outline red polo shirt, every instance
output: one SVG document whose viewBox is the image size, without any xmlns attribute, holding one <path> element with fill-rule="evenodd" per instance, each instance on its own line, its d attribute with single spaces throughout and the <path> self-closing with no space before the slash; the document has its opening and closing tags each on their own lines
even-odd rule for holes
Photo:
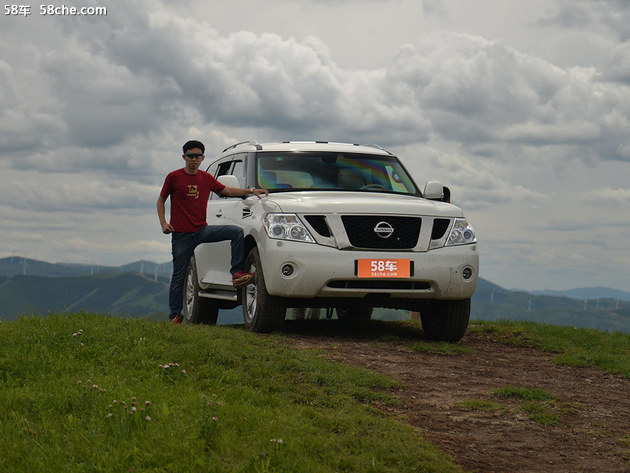
<svg viewBox="0 0 630 473">
<path fill-rule="evenodd" d="M 160 196 L 166 200 L 170 196 L 171 200 L 170 211 L 171 216 L 170 223 L 176 232 L 195 232 L 207 225 L 207 204 L 211 192 L 219 193 L 226 187 L 209 174 L 199 169 L 195 175 L 187 174 L 183 168 L 167 174 Z"/>
</svg>

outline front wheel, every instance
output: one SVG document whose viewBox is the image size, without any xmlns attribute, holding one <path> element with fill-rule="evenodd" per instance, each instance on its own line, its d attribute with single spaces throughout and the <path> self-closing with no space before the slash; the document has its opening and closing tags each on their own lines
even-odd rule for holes
<svg viewBox="0 0 630 473">
<path fill-rule="evenodd" d="M 204 298 L 199 295 L 201 289 L 198 280 L 195 257 L 191 256 L 186 276 L 183 296 L 184 314 L 184 319 L 189 323 L 199 324 L 200 323 L 213 325 L 217 323 L 219 307 L 217 302 L 208 298 Z"/>
<path fill-rule="evenodd" d="M 256 332 L 266 333 L 279 329 L 282 325 L 285 319 L 286 307 L 285 302 L 281 297 L 269 295 L 266 289 L 264 274 L 260 256 L 257 248 L 253 248 L 249 253 L 246 259 L 246 272 L 255 273 L 255 275 L 251 282 L 242 288 L 243 311 L 244 323 L 246 329 Z"/>
<path fill-rule="evenodd" d="M 457 342 L 462 339 L 466 332 L 470 316 L 471 298 L 460 300 L 432 300 L 422 307 L 420 311 L 422 326 L 426 339 L 451 342 Z"/>
</svg>

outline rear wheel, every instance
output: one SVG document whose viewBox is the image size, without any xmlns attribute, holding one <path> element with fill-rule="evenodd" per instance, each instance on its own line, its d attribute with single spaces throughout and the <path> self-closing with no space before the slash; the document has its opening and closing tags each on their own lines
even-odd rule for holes
<svg viewBox="0 0 630 473">
<path fill-rule="evenodd" d="M 280 328 L 284 322 L 286 310 L 285 301 L 281 297 L 269 295 L 266 288 L 263 270 L 259 253 L 257 248 L 253 248 L 249 253 L 246 260 L 246 271 L 250 273 L 255 272 L 255 276 L 250 283 L 242 288 L 243 312 L 244 324 L 247 329 L 256 332 L 261 332 L 266 333 Z"/>
<path fill-rule="evenodd" d="M 219 307 L 218 302 L 210 299 L 199 296 L 201 289 L 199 285 L 195 258 L 192 256 L 187 271 L 185 282 L 183 298 L 184 311 L 184 319 L 189 323 L 199 324 L 200 323 L 213 325 L 217 323 Z"/>
<path fill-rule="evenodd" d="M 457 342 L 462 339 L 466 332 L 470 315 L 471 300 L 469 298 L 462 300 L 435 300 L 429 301 L 420 309 L 420 315 L 425 336 L 429 339 L 450 342 Z"/>
<path fill-rule="evenodd" d="M 364 306 L 357 307 L 336 307 L 337 318 L 341 321 L 367 321 L 371 319 L 373 308 Z"/>
</svg>

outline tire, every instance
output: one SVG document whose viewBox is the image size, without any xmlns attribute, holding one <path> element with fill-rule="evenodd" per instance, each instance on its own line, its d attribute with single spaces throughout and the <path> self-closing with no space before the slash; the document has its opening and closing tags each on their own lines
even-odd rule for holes
<svg viewBox="0 0 630 473">
<path fill-rule="evenodd" d="M 285 318 L 286 310 L 286 306 L 285 301 L 281 297 L 269 295 L 266 289 L 264 274 L 260 256 L 257 248 L 253 248 L 249 253 L 246 259 L 246 271 L 251 273 L 255 271 L 255 275 L 250 283 L 242 288 L 242 293 L 244 325 L 246 329 L 254 332 L 265 333 L 271 332 L 282 327 Z"/>
<path fill-rule="evenodd" d="M 190 261 L 186 275 L 183 296 L 183 315 L 187 323 L 198 324 L 209 324 L 213 325 L 217 323 L 219 307 L 218 302 L 208 298 L 200 297 L 199 293 L 201 289 L 199 285 L 195 258 L 193 256 Z"/>
<path fill-rule="evenodd" d="M 373 307 L 359 306 L 357 307 L 336 307 L 337 318 L 341 321 L 369 321 L 372 317 Z"/>
<path fill-rule="evenodd" d="M 433 340 L 451 342 L 457 342 L 461 340 L 465 334 L 467 329 L 470 315 L 471 302 L 470 298 L 462 300 L 437 300 L 429 301 L 420 311 L 423 331 L 426 338 Z"/>
</svg>

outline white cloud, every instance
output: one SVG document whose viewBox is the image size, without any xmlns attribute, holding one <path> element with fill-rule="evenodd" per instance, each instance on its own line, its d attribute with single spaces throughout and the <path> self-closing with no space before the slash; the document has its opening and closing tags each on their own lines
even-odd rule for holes
<svg viewBox="0 0 630 473">
<path fill-rule="evenodd" d="M 136 183 L 105 175 L 97 176 L 84 173 L 62 174 L 57 174 L 51 179 L 50 175 L 25 171 L 15 171 L 5 170 L 6 181 L 0 188 L 0 199 L 8 206 L 17 209 L 45 212 L 77 212 L 132 209 L 154 209 L 157 196 L 160 190 L 160 186 Z"/>
<path fill-rule="evenodd" d="M 422 5 L 423 13 L 428 16 L 432 16 L 441 17 L 445 16 L 447 14 L 447 10 L 442 0 L 423 0 Z"/>
<path fill-rule="evenodd" d="M 508 142 L 515 146 L 543 146 L 549 144 L 584 146 L 582 154 L 585 159 L 626 159 L 627 114 L 623 113 L 630 103 L 630 91 L 599 80 L 597 70 L 581 68 L 561 69 L 545 61 L 518 52 L 502 43 L 468 35 L 445 33 L 431 38 L 420 48 L 408 46 L 402 48 L 398 58 L 399 68 L 392 72 L 390 82 L 407 84 L 412 97 L 411 103 L 416 104 L 433 125 L 433 130 L 443 138 L 465 143 L 469 146 L 484 143 Z"/>
<path fill-rule="evenodd" d="M 562 69 L 545 61 L 516 51 L 503 43 L 473 35 L 445 32 L 425 38 L 421 44 L 402 46 L 392 69 L 352 70 L 340 66 L 330 57 L 330 48 L 315 37 L 284 38 L 277 34 L 239 31 L 224 37 L 206 23 L 157 11 L 131 29 L 126 25 L 112 26 L 107 43 L 93 39 L 93 32 L 87 28 L 68 38 L 65 49 L 49 52 L 42 57 L 41 70 L 49 80 L 46 88 L 56 101 L 60 135 L 67 134 L 66 141 L 80 147 L 105 148 L 129 141 L 140 135 L 161 133 L 169 120 L 178 121 L 188 113 L 199 112 L 205 121 L 240 127 L 264 126 L 273 133 L 327 137 L 341 129 L 345 138 L 369 137 L 388 146 L 404 142 L 425 142 L 432 132 L 442 139 L 464 142 L 470 147 L 485 143 L 508 142 L 518 146 L 576 143 L 586 145 L 582 155 L 592 157 L 592 146 L 598 146 L 601 159 L 627 159 L 627 115 L 618 112 L 630 103 L 628 91 L 598 80 L 597 70 L 581 68 Z"/>
<path fill-rule="evenodd" d="M 582 31 L 596 29 L 609 34 L 613 34 L 622 41 L 630 40 L 630 9 L 626 1 L 620 0 L 555 0 L 555 10 L 539 22 L 543 24 L 557 26 L 557 25 L 570 29 L 576 29 Z"/>
<path fill-rule="evenodd" d="M 208 157 L 237 140 L 326 139 L 332 141 L 375 142 L 398 152 L 421 185 L 431 177 L 451 186 L 454 201 L 463 207 L 480 233 L 486 275 L 536 286 L 540 271 L 551 274 L 567 260 L 566 275 L 578 283 L 576 254 L 611 271 L 623 245 L 621 236 L 602 236 L 601 228 L 619 220 L 619 213 L 628 206 L 627 167 L 630 161 L 630 96 L 628 66 L 629 9 L 624 2 L 606 1 L 494 1 L 473 3 L 462 0 L 396 1 L 268 2 L 263 10 L 246 9 L 248 2 L 202 2 L 190 0 L 174 5 L 158 0 L 143 0 L 109 6 L 107 18 L 5 18 L 0 56 L 0 215 L 10 228 L 0 244 L 0 255 L 50 246 L 50 254 L 71 256 L 90 249 L 94 258 L 169 259 L 168 239 L 159 234 L 154 204 L 165 174 L 181 165 L 181 144 L 191 137 L 206 142 Z M 576 202 L 582 202 L 580 218 L 590 223 L 582 228 L 573 226 Z M 518 277 L 505 267 L 523 264 Z M 593 241 L 602 242 L 596 251 L 586 251 Z M 28 20 L 30 35 L 21 34 L 25 25 Z"/>
<path fill-rule="evenodd" d="M 604 188 L 592 190 L 585 194 L 584 201 L 595 205 L 599 205 L 630 206 L 630 188 L 613 188 L 607 187 Z"/>
</svg>

